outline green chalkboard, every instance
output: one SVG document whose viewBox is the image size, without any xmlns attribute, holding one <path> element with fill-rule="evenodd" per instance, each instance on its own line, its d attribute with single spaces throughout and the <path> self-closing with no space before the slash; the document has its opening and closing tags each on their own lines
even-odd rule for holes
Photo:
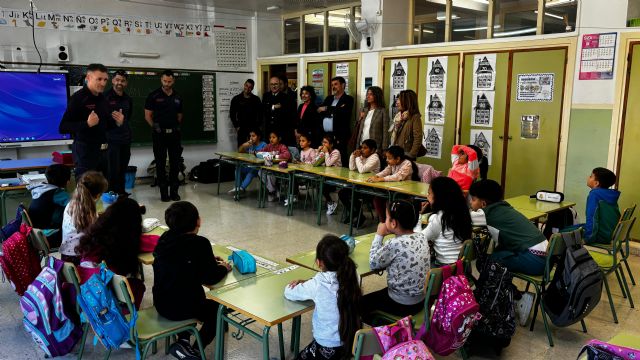
<svg viewBox="0 0 640 360">
<path fill-rule="evenodd" d="M 183 100 L 183 109 L 182 140 L 183 144 L 206 143 L 217 143 L 216 92 L 216 80 L 215 73 L 207 72 L 179 70 L 174 70 L 175 80 L 174 90 L 180 94 Z M 133 112 L 131 123 L 134 146 L 143 146 L 151 144 L 151 129 L 144 119 L 144 103 L 149 93 L 160 87 L 160 76 L 163 70 L 155 69 L 123 68 L 129 73 L 128 85 L 126 92 L 133 98 Z M 84 79 L 86 66 L 68 66 L 69 86 L 82 86 Z M 116 69 L 110 69 L 111 76 Z M 205 118 L 207 127 L 205 131 Z"/>
</svg>

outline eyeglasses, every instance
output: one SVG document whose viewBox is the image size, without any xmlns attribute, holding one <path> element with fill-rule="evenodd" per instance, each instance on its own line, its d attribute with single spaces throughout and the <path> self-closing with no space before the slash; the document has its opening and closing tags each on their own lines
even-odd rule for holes
<svg viewBox="0 0 640 360">
<path fill-rule="evenodd" d="M 279 83 L 270 83 L 270 86 L 279 86 Z"/>
</svg>

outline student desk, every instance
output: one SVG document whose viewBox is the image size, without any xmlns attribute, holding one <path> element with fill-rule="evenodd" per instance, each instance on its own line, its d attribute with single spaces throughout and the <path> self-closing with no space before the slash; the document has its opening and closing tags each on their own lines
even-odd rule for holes
<svg viewBox="0 0 640 360">
<path fill-rule="evenodd" d="M 279 341 L 280 358 L 284 360 L 284 342 L 282 328 L 282 323 L 293 318 L 292 326 L 291 349 L 297 357 L 299 350 L 301 315 L 313 309 L 314 305 L 311 301 L 300 302 L 287 300 L 284 296 L 285 286 L 293 280 L 308 279 L 314 276 L 317 272 L 296 265 L 292 266 L 248 279 L 240 281 L 233 285 L 212 290 L 207 293 L 207 297 L 219 303 L 215 352 L 214 359 L 221 360 L 224 356 L 224 326 L 225 322 L 260 341 L 263 348 L 263 359 L 269 360 L 269 331 L 272 326 L 277 325 Z M 263 326 L 262 334 L 256 333 L 245 325 L 256 322 Z M 247 319 L 239 319 L 229 312 L 239 313 L 247 317 Z"/>
<path fill-rule="evenodd" d="M 5 174 L 9 173 L 24 172 L 32 171 L 37 170 L 42 170 L 46 169 L 49 165 L 56 164 L 50 157 L 48 158 L 37 158 L 14 160 L 10 160 L 0 161 L 0 173 Z"/>
<path fill-rule="evenodd" d="M 535 222 L 536 222 L 541 218 L 547 216 L 547 213 L 533 210 L 525 209 L 513 208 L 517 211 L 523 215 L 529 220 Z"/>
<path fill-rule="evenodd" d="M 22 183 L 19 178 L 9 178 L 7 179 L 0 179 L 0 227 L 4 226 L 7 222 L 6 199 L 13 197 L 17 194 L 23 194 L 27 191 L 26 184 Z"/>
<path fill-rule="evenodd" d="M 266 178 L 263 182 L 263 176 L 268 176 L 269 174 L 276 177 L 277 179 L 281 179 L 287 181 L 287 216 L 291 216 L 293 206 L 292 202 L 293 194 L 293 179 L 295 171 L 299 169 L 300 165 L 292 164 L 288 164 L 286 168 L 281 168 L 276 164 L 269 166 L 261 166 L 260 170 L 267 174 L 259 174 L 260 185 L 258 199 L 258 207 L 264 208 L 265 206 L 268 189 L 266 187 Z"/>
<path fill-rule="evenodd" d="M 557 203 L 539 201 L 535 198 L 531 198 L 527 195 L 522 195 L 516 197 L 505 199 L 511 206 L 518 210 L 522 209 L 523 210 L 535 211 L 545 213 L 547 214 L 564 209 L 575 206 L 575 202 L 564 201 Z"/>
<path fill-rule="evenodd" d="M 219 156 L 219 160 L 228 163 L 233 164 L 235 168 L 234 187 L 236 190 L 234 196 L 234 200 L 239 201 L 238 190 L 242 180 L 240 174 L 240 167 L 243 163 L 250 167 L 257 167 L 263 164 L 264 160 L 256 157 L 254 154 L 247 153 L 233 152 L 216 152 L 215 154 Z M 217 194 L 220 195 L 220 178 L 221 168 L 222 167 L 218 166 L 218 175 Z"/>
</svg>

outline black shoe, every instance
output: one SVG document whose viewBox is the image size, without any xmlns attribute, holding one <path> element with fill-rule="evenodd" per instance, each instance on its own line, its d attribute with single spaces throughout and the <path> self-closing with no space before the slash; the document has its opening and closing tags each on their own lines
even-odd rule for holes
<svg viewBox="0 0 640 360">
<path fill-rule="evenodd" d="M 176 193 L 172 193 L 170 197 L 171 200 L 174 201 L 180 201 L 181 199 L 181 198 L 177 192 Z"/>
<path fill-rule="evenodd" d="M 170 195 L 165 194 L 161 194 L 161 201 L 164 202 L 169 202 L 171 200 L 169 196 Z"/>
<path fill-rule="evenodd" d="M 170 354 L 176 358 L 181 360 L 196 359 L 201 359 L 199 352 L 190 345 L 188 341 L 179 340 L 170 346 L 169 350 Z"/>
<path fill-rule="evenodd" d="M 160 188 L 161 200 L 162 202 L 166 202 L 170 201 L 170 199 L 168 189 L 166 186 L 161 186 Z"/>
</svg>

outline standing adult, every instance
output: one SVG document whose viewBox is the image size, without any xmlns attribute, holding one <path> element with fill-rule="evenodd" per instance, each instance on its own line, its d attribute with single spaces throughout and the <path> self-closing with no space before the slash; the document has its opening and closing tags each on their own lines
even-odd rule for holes
<svg viewBox="0 0 640 360">
<path fill-rule="evenodd" d="M 353 109 L 354 99 L 345 93 L 346 82 L 343 77 L 338 76 L 331 79 L 331 83 L 332 95 L 326 97 L 321 105 L 318 109 L 322 119 L 322 125 L 324 134 L 332 132 L 336 139 L 336 148 L 341 152 L 341 160 L 343 164 L 348 164 L 349 155 L 347 152 L 347 144 L 349 140 L 351 132 L 350 128 Z"/>
<path fill-rule="evenodd" d="M 285 134 L 291 133 L 291 138 L 293 135 L 293 129 L 292 118 L 289 113 L 290 101 L 289 95 L 281 91 L 281 81 L 276 75 L 270 78 L 269 85 L 271 91 L 264 93 L 262 100 L 263 111 L 265 126 L 265 137 L 268 136 L 271 131 L 275 131 L 283 137 L 283 142 L 287 145 L 293 145 L 290 137 L 286 139 Z M 285 138 L 288 142 L 284 142 Z"/>
<path fill-rule="evenodd" d="M 255 84 L 252 79 L 247 79 L 244 84 L 244 88 L 242 92 L 232 98 L 230 106 L 230 117 L 237 134 L 237 139 L 238 147 L 247 141 L 249 136 L 249 132 L 253 129 L 258 129 L 260 125 L 261 113 L 261 102 L 258 96 L 257 96 L 252 93 Z"/>
<path fill-rule="evenodd" d="M 382 89 L 377 86 L 372 86 L 367 89 L 365 104 L 359 115 L 359 120 L 354 128 L 353 147 L 356 148 L 367 139 L 373 139 L 378 145 L 377 153 L 382 159 L 383 151 L 389 147 L 389 115 L 385 108 L 384 97 Z"/>
<path fill-rule="evenodd" d="M 75 166 L 75 178 L 79 179 L 82 174 L 90 170 L 102 170 L 101 160 L 102 156 L 101 151 L 107 149 L 106 129 L 115 126 L 114 121 L 121 126 L 122 122 L 112 116 L 106 98 L 103 94 L 108 80 L 107 68 L 101 64 L 94 63 L 87 66 L 86 81 L 85 86 L 72 95 L 59 125 L 59 132 L 72 134 L 74 140 L 72 150 Z"/>
<path fill-rule="evenodd" d="M 409 89 L 400 92 L 396 101 L 398 111 L 394 118 L 393 124 L 389 128 L 391 146 L 396 145 L 403 148 L 406 156 L 412 160 L 416 159 L 421 148 L 423 135 L 423 128 L 416 93 Z"/>
<path fill-rule="evenodd" d="M 125 176 L 131 154 L 131 143 L 132 137 L 130 123 L 133 107 L 133 102 L 131 98 L 125 91 L 128 84 L 128 74 L 123 70 L 117 70 L 112 79 L 112 88 L 105 95 L 111 111 L 111 116 L 117 125 L 107 131 L 107 140 L 108 144 L 107 155 L 108 159 L 107 176 L 109 186 L 109 190 L 119 194 L 125 194 Z"/>
<path fill-rule="evenodd" d="M 297 113 L 297 119 L 296 130 L 298 134 L 303 134 L 307 135 L 312 144 L 312 147 L 317 147 L 321 142 L 321 138 L 322 128 L 317 110 L 317 105 L 315 104 L 316 98 L 316 94 L 314 88 L 310 86 L 303 86 L 300 91 L 300 96 L 302 103 L 298 106 Z"/>
<path fill-rule="evenodd" d="M 145 119 L 152 129 L 153 150 L 156 166 L 156 174 L 162 201 L 166 203 L 170 200 L 177 201 L 181 199 L 178 193 L 179 184 L 178 177 L 180 162 L 180 157 L 182 152 L 180 128 L 183 118 L 182 99 L 173 88 L 175 81 L 174 73 L 170 70 L 165 70 L 161 76 L 161 87 L 149 94 L 145 104 Z M 166 169 L 167 152 L 169 159 L 169 177 L 167 182 Z"/>
</svg>

